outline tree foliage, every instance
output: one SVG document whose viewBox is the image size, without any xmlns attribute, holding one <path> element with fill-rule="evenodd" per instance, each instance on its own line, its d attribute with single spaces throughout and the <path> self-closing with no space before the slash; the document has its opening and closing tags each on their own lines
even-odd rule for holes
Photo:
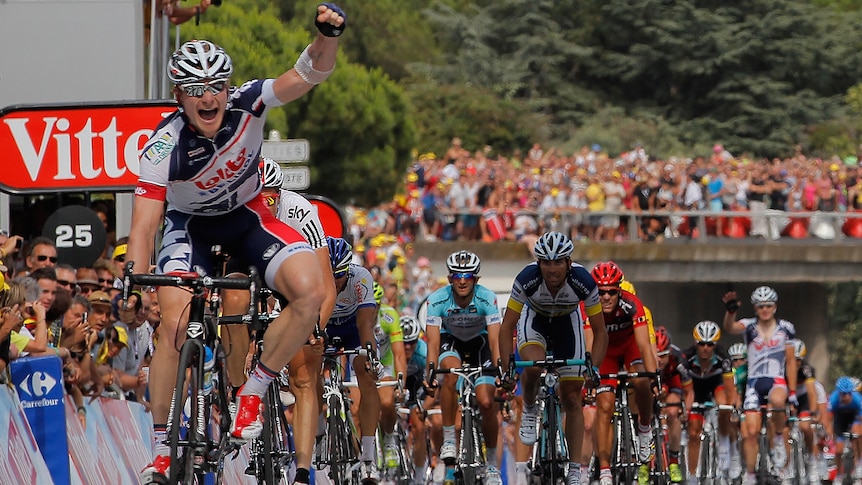
<svg viewBox="0 0 862 485">
<path fill-rule="evenodd" d="M 862 286 L 858 282 L 831 284 L 829 290 L 829 312 L 828 319 L 835 330 L 831 334 L 829 340 L 830 372 L 832 381 L 839 376 L 844 375 L 858 376 L 862 375 L 862 359 L 859 359 L 859 349 L 862 344 L 862 319 L 859 314 L 859 309 L 862 305 Z"/>
</svg>

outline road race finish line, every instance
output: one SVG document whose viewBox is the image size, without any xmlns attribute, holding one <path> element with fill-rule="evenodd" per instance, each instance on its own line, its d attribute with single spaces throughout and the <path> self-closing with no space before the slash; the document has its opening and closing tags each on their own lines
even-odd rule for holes
<svg viewBox="0 0 862 485">
<path fill-rule="evenodd" d="M 10 364 L 13 385 L 18 393 L 20 402 L 36 442 L 54 483 L 64 485 L 70 483 L 70 477 L 65 412 L 64 407 L 62 367 L 60 357 L 27 357 L 14 360 Z M 42 479 L 26 483 L 43 483 L 45 479 Z"/>
</svg>

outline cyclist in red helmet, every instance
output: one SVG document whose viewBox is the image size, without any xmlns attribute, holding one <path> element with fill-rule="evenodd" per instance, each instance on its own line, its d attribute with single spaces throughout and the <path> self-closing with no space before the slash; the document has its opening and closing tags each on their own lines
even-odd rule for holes
<svg viewBox="0 0 862 485">
<path fill-rule="evenodd" d="M 612 261 L 597 263 L 591 273 L 597 284 L 601 306 L 608 335 L 607 353 L 599 369 L 600 374 L 612 374 L 624 369 L 634 372 L 657 372 L 656 356 L 650 341 L 644 306 L 636 296 L 620 287 L 624 277 L 620 267 Z M 600 468 L 600 485 L 611 485 L 613 481 L 610 466 L 611 449 L 613 442 L 612 417 L 614 410 L 614 393 L 617 383 L 615 379 L 603 379 L 596 393 L 597 414 L 595 425 L 597 452 Z M 658 394 L 657 379 L 640 378 L 632 381 L 635 394 L 635 400 L 638 410 L 638 458 L 644 465 L 652 459 L 655 447 L 650 426 L 652 418 L 653 395 Z M 649 471 L 642 467 L 638 477 Z"/>
</svg>

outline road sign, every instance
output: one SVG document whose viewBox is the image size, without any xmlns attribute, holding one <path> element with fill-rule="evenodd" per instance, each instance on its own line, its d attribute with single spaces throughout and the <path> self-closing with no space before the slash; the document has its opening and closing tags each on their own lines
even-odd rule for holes
<svg viewBox="0 0 862 485">
<path fill-rule="evenodd" d="M 310 185 L 310 169 L 306 166 L 296 166 L 294 167 L 283 167 L 282 171 L 284 174 L 284 181 L 282 187 L 288 190 L 306 190 Z"/>
<path fill-rule="evenodd" d="M 310 146 L 308 140 L 304 139 L 292 139 L 283 141 L 264 141 L 261 150 L 261 155 L 272 159 L 278 162 L 303 162 L 309 159 Z"/>
</svg>

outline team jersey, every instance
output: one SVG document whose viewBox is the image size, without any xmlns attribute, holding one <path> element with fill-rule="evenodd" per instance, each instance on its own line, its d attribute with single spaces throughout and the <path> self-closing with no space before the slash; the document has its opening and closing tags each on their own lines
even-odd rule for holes
<svg viewBox="0 0 862 485">
<path fill-rule="evenodd" d="M 744 340 L 748 348 L 747 359 L 749 369 L 748 380 L 764 377 L 770 378 L 785 377 L 785 350 L 787 345 L 792 345 L 792 340 L 796 337 L 794 324 L 780 318 L 777 322 L 777 326 L 772 336 L 767 340 L 758 334 L 757 318 L 752 317 L 739 320 L 745 326 L 744 333 Z"/>
<path fill-rule="evenodd" d="M 815 372 L 814 368 L 804 360 L 798 367 L 797 378 L 797 391 L 796 389 L 797 396 L 807 395 L 808 390 L 807 389 L 806 383 L 810 381 L 816 381 Z"/>
<path fill-rule="evenodd" d="M 735 385 L 740 396 L 744 396 L 746 391 L 748 374 L 748 362 L 739 366 L 733 369 L 733 373 Z"/>
<path fill-rule="evenodd" d="M 859 392 L 855 391 L 852 392 L 852 400 L 848 403 L 842 403 L 840 399 L 840 394 L 837 390 L 832 392 L 829 396 L 827 404 L 827 409 L 834 414 L 855 415 L 862 413 L 862 396 Z"/>
<path fill-rule="evenodd" d="M 452 286 L 448 285 L 437 290 L 428 297 L 426 325 L 440 327 L 440 334 L 451 334 L 458 340 L 467 341 L 486 333 L 488 326 L 501 324 L 501 318 L 497 304 L 495 293 L 481 285 L 475 284 L 472 299 L 465 309 L 456 304 Z"/>
<path fill-rule="evenodd" d="M 640 300 L 634 295 L 624 290 L 620 290 L 619 298 L 617 307 L 610 313 L 604 314 L 605 325 L 607 329 L 609 337 L 609 341 L 608 346 L 619 345 L 623 344 L 634 338 L 634 329 L 638 327 L 646 326 L 647 322 L 643 306 Z"/>
<path fill-rule="evenodd" d="M 661 379 L 663 383 L 669 383 L 674 380 L 678 375 L 680 385 L 684 386 L 692 384 L 688 369 L 685 364 L 685 359 L 680 349 L 675 345 L 671 345 L 667 364 L 661 369 Z"/>
<path fill-rule="evenodd" d="M 303 196 L 295 192 L 281 189 L 279 204 L 277 210 L 276 217 L 280 220 L 293 228 L 307 240 L 314 250 L 326 246 L 325 234 L 318 216 L 317 208 Z"/>
<path fill-rule="evenodd" d="M 407 363 L 407 376 L 415 376 L 419 378 L 423 378 L 426 367 L 427 357 L 427 345 L 425 341 L 421 339 L 419 339 L 416 344 L 415 349 L 413 354 Z"/>
<path fill-rule="evenodd" d="M 356 313 L 361 308 L 376 306 L 376 302 L 373 293 L 373 279 L 369 271 L 363 267 L 355 264 L 350 264 L 347 284 L 343 290 L 337 294 L 334 308 L 327 325 L 332 325 L 339 326 L 349 324 L 355 325 L 356 321 Z"/>
<path fill-rule="evenodd" d="M 397 342 L 403 342 L 403 337 L 401 328 L 399 322 L 399 314 L 394 308 L 388 305 L 381 305 L 378 311 L 378 317 L 374 329 L 374 334 L 377 345 L 379 359 L 384 366 L 390 366 L 394 364 L 394 357 L 392 351 L 392 343 Z"/>
<path fill-rule="evenodd" d="M 168 202 L 168 208 L 195 215 L 214 215 L 227 213 L 257 197 L 262 187 L 258 171 L 258 157 L 263 139 L 265 116 L 268 109 L 284 104 L 274 95 L 272 79 L 250 81 L 230 91 L 222 126 L 212 140 L 197 133 L 180 109 L 162 121 L 144 146 L 140 162 L 140 175 L 135 194 L 143 197 Z"/>
<path fill-rule="evenodd" d="M 595 315 L 601 312 L 597 284 L 590 274 L 581 264 L 573 263 L 567 274 L 566 282 L 554 297 L 546 286 L 537 262 L 533 262 L 527 266 L 516 276 L 507 306 L 520 314 L 525 303 L 538 314 L 547 317 L 554 317 L 568 315 L 579 310 L 582 301 L 584 303 L 586 314 L 590 316 Z"/>
</svg>

